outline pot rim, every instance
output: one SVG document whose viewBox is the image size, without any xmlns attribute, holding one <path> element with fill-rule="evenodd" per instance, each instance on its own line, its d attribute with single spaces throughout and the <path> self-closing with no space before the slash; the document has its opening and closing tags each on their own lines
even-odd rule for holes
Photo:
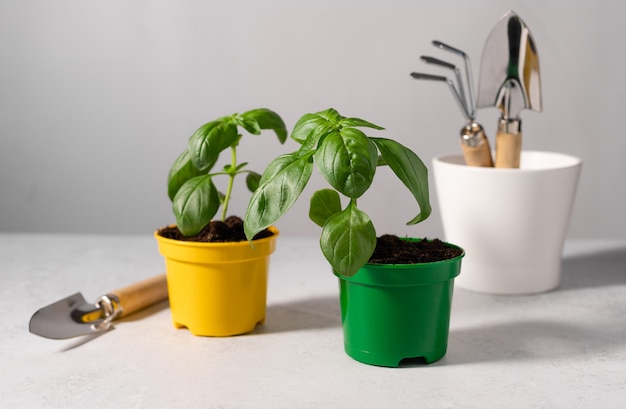
<svg viewBox="0 0 626 409">
<path fill-rule="evenodd" d="M 582 166 L 582 158 L 566 153 L 553 151 L 531 150 L 522 150 L 521 155 L 530 157 L 534 156 L 538 157 L 545 156 L 549 156 L 559 160 L 560 163 L 537 167 L 531 167 L 527 168 L 523 166 L 520 168 L 497 168 L 489 167 L 467 166 L 464 159 L 463 155 L 456 152 L 451 152 L 435 155 L 432 160 L 434 166 L 450 167 L 455 168 L 463 168 L 463 172 L 486 173 L 495 173 L 504 175 L 517 174 L 523 174 L 541 172 L 551 172 L 556 170 L 560 170 L 574 168 Z"/>
<path fill-rule="evenodd" d="M 454 258 L 431 262 L 408 264 L 389 264 L 367 263 L 356 272 L 353 276 L 349 277 L 339 274 L 333 270 L 333 274 L 341 280 L 357 284 L 392 287 L 404 286 L 425 285 L 446 281 L 453 279 L 460 274 L 461 262 L 466 253 L 460 246 L 450 243 L 444 241 L 445 244 L 453 248 L 459 249 L 463 252 Z M 418 241 L 424 239 L 414 238 L 407 238 L 405 239 Z"/>
<path fill-rule="evenodd" d="M 267 227 L 273 234 L 270 236 L 249 241 L 247 240 L 236 242 L 206 242 L 188 241 L 172 239 L 164 237 L 159 234 L 160 228 L 154 231 L 153 235 L 156 239 L 158 241 L 175 245 L 191 247 L 205 247 L 209 246 L 216 247 L 225 247 L 248 246 L 255 244 L 260 244 L 274 240 L 280 235 L 280 231 L 274 226 Z M 177 225 L 173 224 L 166 227 L 172 227 Z"/>
</svg>

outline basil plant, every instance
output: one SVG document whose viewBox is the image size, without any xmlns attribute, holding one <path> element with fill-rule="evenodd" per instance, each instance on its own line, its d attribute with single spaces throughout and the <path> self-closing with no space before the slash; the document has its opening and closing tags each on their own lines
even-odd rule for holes
<svg viewBox="0 0 626 409">
<path fill-rule="evenodd" d="M 226 218 L 235 178 L 238 174 L 247 173 L 246 184 L 249 190 L 253 191 L 257 188 L 260 178 L 260 174 L 246 169 L 247 162 L 239 163 L 237 156 L 237 147 L 242 137 L 239 127 L 254 135 L 258 135 L 265 129 L 273 130 L 282 144 L 287 140 L 287 131 L 284 123 L 280 116 L 271 110 L 262 108 L 223 117 L 207 123 L 197 129 L 189 139 L 187 148 L 175 161 L 170 170 L 168 177 L 168 193 L 179 231 L 186 236 L 193 236 L 199 233 L 213 218 L 222 205 L 222 221 Z M 220 154 L 226 150 L 230 150 L 230 163 L 219 169 L 214 169 Z M 214 180 L 218 176 L 224 176 L 228 178 L 227 190 L 224 194 L 215 187 Z"/>
<path fill-rule="evenodd" d="M 309 218 L 322 228 L 320 242 L 322 252 L 337 274 L 351 277 L 368 261 L 375 249 L 377 237 L 375 229 L 369 216 L 358 208 L 357 201 L 371 186 L 378 167 L 388 166 L 412 194 L 419 205 L 420 212 L 406 224 L 413 225 L 425 220 L 431 213 L 429 197 L 427 168 L 419 157 L 408 148 L 393 140 L 367 136 L 360 128 L 379 130 L 384 128 L 361 119 L 344 117 L 331 108 L 324 111 L 302 116 L 295 125 L 291 137 L 301 145 L 295 152 L 279 156 L 270 163 L 260 179 L 258 188 L 253 194 L 244 218 L 244 230 L 249 241 L 257 233 L 275 223 L 296 201 L 308 183 L 315 165 L 331 187 L 317 191 L 311 196 Z M 340 194 L 347 198 L 347 205 L 343 208 Z"/>
</svg>

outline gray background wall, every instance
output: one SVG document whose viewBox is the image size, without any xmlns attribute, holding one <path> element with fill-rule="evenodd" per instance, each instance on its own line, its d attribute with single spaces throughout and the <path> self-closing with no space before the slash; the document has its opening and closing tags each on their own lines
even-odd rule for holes
<svg viewBox="0 0 626 409">
<path fill-rule="evenodd" d="M 173 221 L 165 185 L 167 172 L 194 129 L 215 117 L 264 106 L 280 113 L 290 129 L 302 114 L 335 106 L 343 115 L 361 117 L 388 128 L 384 136 L 394 137 L 416 151 L 428 165 L 437 153 L 459 150 L 457 136 L 463 120 L 445 85 L 410 80 L 409 71 L 438 72 L 418 60 L 423 53 L 455 60 L 429 44 L 435 38 L 463 49 L 473 58 L 476 77 L 482 45 L 491 28 L 505 11 L 513 8 L 531 28 L 539 50 L 542 74 L 544 113 L 523 112 L 525 149 L 553 150 L 581 156 L 584 167 L 569 233 L 570 237 L 623 237 L 626 228 L 624 183 L 626 139 L 623 135 L 626 53 L 625 33 L 626 3 L 616 0 L 541 1 L 487 0 L 460 1 L 342 0 L 293 1 L 289 0 L 169 1 L 0 0 L 0 232 L 94 232 L 151 234 L 154 229 Z M 403 225 L 418 211 L 400 185 L 385 174 L 377 183 L 380 190 L 361 201 L 380 231 L 421 236 L 441 236 L 435 191 L 431 188 L 434 216 L 416 228 Z M 240 150 L 253 169 L 262 170 L 273 155 L 296 149 L 295 141 L 280 147 L 272 134 L 246 138 Z M 295 206 L 279 225 L 285 235 L 315 235 L 319 230 L 307 219 L 307 199 Z M 478 118 L 493 138 L 498 113 L 495 109 L 480 110 Z M 248 196 L 242 188 L 231 213 L 243 214 Z M 323 185 L 317 175 L 308 193 Z"/>
</svg>

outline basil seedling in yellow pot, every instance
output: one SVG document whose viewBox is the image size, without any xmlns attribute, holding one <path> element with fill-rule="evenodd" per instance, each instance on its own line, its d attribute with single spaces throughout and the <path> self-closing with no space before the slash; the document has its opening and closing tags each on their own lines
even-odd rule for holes
<svg viewBox="0 0 626 409">
<path fill-rule="evenodd" d="M 282 145 L 287 137 L 286 126 L 279 115 L 268 109 L 262 108 L 216 119 L 201 126 L 190 137 L 186 148 L 173 164 L 168 176 L 168 192 L 177 224 L 159 229 L 154 234 L 161 253 L 165 259 L 170 307 L 174 326 L 178 328 L 187 328 L 193 335 L 208 336 L 230 336 L 249 332 L 265 320 L 269 257 L 274 251 L 278 230 L 269 225 L 251 237 L 252 246 L 245 237 L 242 218 L 234 216 L 227 217 L 236 177 L 245 174 L 247 187 L 253 192 L 258 186 L 260 175 L 246 168 L 247 163 L 238 162 L 237 148 L 242 139 L 241 129 L 258 136 L 264 130 L 273 130 Z M 230 162 L 221 168 L 216 168 L 219 156 L 224 151 L 230 151 Z M 222 194 L 215 183 L 219 179 L 227 180 L 226 189 Z M 221 206 L 221 219 L 213 219 Z"/>
<path fill-rule="evenodd" d="M 302 116 L 290 136 L 301 145 L 297 151 L 277 157 L 264 172 L 258 188 L 253 194 L 245 216 L 244 225 L 246 234 L 249 239 L 273 224 L 295 203 L 309 181 L 315 166 L 331 187 L 314 193 L 311 199 L 309 217 L 322 228 L 320 240 L 321 249 L 339 280 L 345 352 L 356 360 L 368 364 L 395 367 L 408 360 L 420 359 L 428 363 L 441 359 L 446 353 L 452 292 L 454 279 L 459 273 L 463 250 L 456 246 L 435 240 L 401 238 L 385 235 L 378 237 L 371 219 L 356 203 L 372 186 L 378 168 L 389 168 L 412 194 L 421 211 L 409 221 L 409 225 L 418 224 L 430 215 L 427 169 L 419 157 L 410 149 L 391 139 L 367 136 L 360 128 L 379 131 L 383 128 L 362 119 L 344 117 L 332 109 Z M 403 253 L 412 252 L 411 257 L 387 257 L 385 253 L 399 249 Z"/>
</svg>

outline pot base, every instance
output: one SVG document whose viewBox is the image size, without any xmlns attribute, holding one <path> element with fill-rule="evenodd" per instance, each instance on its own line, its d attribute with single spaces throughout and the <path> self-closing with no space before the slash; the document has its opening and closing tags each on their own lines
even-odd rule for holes
<svg viewBox="0 0 626 409">
<path fill-rule="evenodd" d="M 173 326 L 177 329 L 187 329 L 192 334 L 196 336 L 215 337 L 226 337 L 246 334 L 254 331 L 256 327 L 265 324 L 265 316 L 263 318 L 251 326 L 245 328 L 241 327 L 229 330 L 228 327 L 221 326 L 218 328 L 213 327 L 207 329 L 205 325 L 196 326 L 194 325 L 190 326 L 176 321 L 172 321 Z"/>
<path fill-rule="evenodd" d="M 411 357 L 407 357 L 396 354 L 382 353 L 373 353 L 369 351 L 365 351 L 356 349 L 352 349 L 349 345 L 344 345 L 346 353 L 351 357 L 359 362 L 371 365 L 387 367 L 398 367 L 423 364 L 430 364 L 440 360 L 444 357 L 447 351 L 447 346 L 430 352 L 423 353 L 419 356 Z"/>
</svg>

